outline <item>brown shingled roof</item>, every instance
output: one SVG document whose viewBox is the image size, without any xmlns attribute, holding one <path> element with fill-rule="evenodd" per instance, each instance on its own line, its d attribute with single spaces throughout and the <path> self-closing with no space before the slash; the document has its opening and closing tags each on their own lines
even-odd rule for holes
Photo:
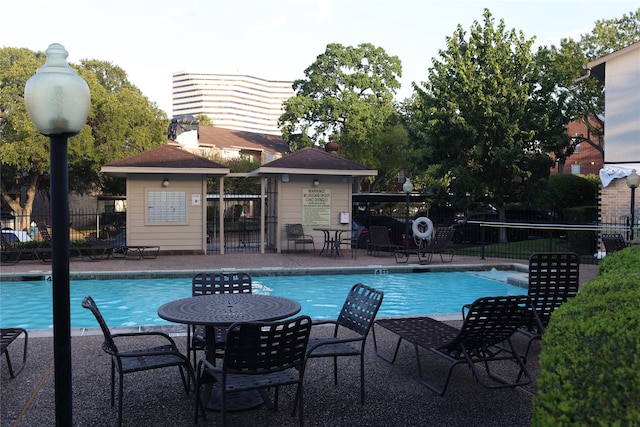
<svg viewBox="0 0 640 427">
<path fill-rule="evenodd" d="M 329 153 L 322 149 L 315 147 L 306 147 L 285 156 L 263 165 L 263 167 L 279 168 L 312 169 L 323 169 L 352 171 L 353 170 L 370 170 L 370 168 L 358 163 L 334 154 Z"/>
<path fill-rule="evenodd" d="M 290 148 L 287 142 L 280 136 L 241 131 L 209 126 L 200 126 L 198 143 L 201 145 L 215 146 L 221 148 L 245 149 L 247 150 L 264 151 L 285 154 L 290 152 Z"/>
<path fill-rule="evenodd" d="M 160 168 L 187 169 L 228 169 L 227 167 L 178 147 L 170 145 L 165 145 L 160 147 L 129 157 L 106 164 L 105 167 L 119 167 Z"/>
</svg>

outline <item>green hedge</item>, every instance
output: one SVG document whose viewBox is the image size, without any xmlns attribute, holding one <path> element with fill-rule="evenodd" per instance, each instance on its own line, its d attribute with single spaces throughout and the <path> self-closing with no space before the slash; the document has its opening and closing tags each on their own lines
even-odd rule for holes
<svg viewBox="0 0 640 427">
<path fill-rule="evenodd" d="M 543 337 L 537 393 L 533 401 L 533 426 L 623 426 L 640 425 L 640 247 L 636 246 L 608 255 L 601 261 L 598 273 L 594 279 L 585 285 L 575 298 L 562 305 L 553 315 L 548 329 Z"/>
</svg>

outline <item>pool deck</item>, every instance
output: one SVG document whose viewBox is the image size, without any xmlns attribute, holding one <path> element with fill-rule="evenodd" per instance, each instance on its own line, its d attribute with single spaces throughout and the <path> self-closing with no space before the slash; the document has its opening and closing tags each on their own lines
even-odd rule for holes
<svg viewBox="0 0 640 427">
<path fill-rule="evenodd" d="M 364 407 L 359 404 L 358 358 L 342 358 L 339 362 L 339 384 L 334 387 L 331 361 L 322 359 L 310 361 L 306 370 L 304 395 L 305 425 L 313 426 L 529 426 L 532 417 L 531 402 L 536 389 L 535 382 L 515 389 L 490 390 L 478 385 L 463 366 L 455 369 L 445 397 L 436 396 L 419 382 L 413 348 L 403 343 L 396 364 L 390 365 L 375 355 L 372 340 L 368 339 L 365 360 L 366 401 Z M 428 266 L 419 266 L 416 259 L 410 259 L 409 264 L 397 264 L 392 256 L 371 257 L 361 250 L 356 261 L 347 256 L 333 259 L 307 253 L 277 254 L 238 253 L 200 256 L 162 256 L 148 260 L 105 260 L 97 262 L 71 261 L 71 275 L 155 273 L 189 275 L 193 272 L 207 270 L 239 270 L 270 274 L 279 270 L 342 271 L 349 269 L 404 269 L 429 268 L 438 269 L 519 265 L 521 269 L 527 263 L 504 260 L 455 257 L 453 263 L 441 264 L 439 258 Z M 28 359 L 26 367 L 15 379 L 10 379 L 5 361 L 0 362 L 0 426 L 47 426 L 55 424 L 52 334 L 33 331 L 28 340 Z M 193 394 L 185 395 L 176 368 L 125 375 L 124 425 L 147 426 L 193 426 Z M 109 404 L 109 358 L 101 349 L 102 337 L 93 330 L 74 330 L 72 336 L 73 425 L 117 425 L 117 410 Z M 289 418 L 293 398 L 291 389 L 282 388 L 279 411 L 273 412 L 261 407 L 228 415 L 228 425 L 247 426 L 272 426 L 297 425 L 297 418 Z M 14 266 L 1 266 L 0 281 L 50 274 L 50 265 L 34 262 L 21 262 Z M 429 377 L 442 378 L 447 366 L 437 358 L 422 356 L 423 368 Z M 538 369 L 539 344 L 534 344 L 528 358 L 527 365 L 535 380 Z M 186 346 L 183 327 L 170 326 L 163 329 L 173 334 L 184 352 Z M 581 269 L 581 284 L 595 276 L 598 266 L 584 265 Z M 378 337 L 382 351 L 390 351 L 395 341 L 390 335 L 380 333 Z M 13 362 L 17 364 L 22 343 L 20 339 L 10 347 Z M 220 425 L 218 413 L 209 413 L 208 421 L 200 420 L 199 425 Z M 518 349 L 523 349 L 527 341 L 517 334 L 514 340 Z M 506 376 L 511 366 L 499 366 Z"/>
</svg>

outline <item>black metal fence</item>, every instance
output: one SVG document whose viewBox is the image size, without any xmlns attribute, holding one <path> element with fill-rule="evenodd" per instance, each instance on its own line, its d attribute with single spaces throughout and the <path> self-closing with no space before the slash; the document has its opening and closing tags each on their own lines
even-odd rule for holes
<svg viewBox="0 0 640 427">
<path fill-rule="evenodd" d="M 468 220 L 434 216 L 430 218 L 436 227 L 451 227 L 455 229 L 452 245 L 456 254 L 482 258 L 497 258 L 527 260 L 533 253 L 543 251 L 570 251 L 578 253 L 584 263 L 597 263 L 604 250 L 600 240 L 601 233 L 619 233 L 627 240 L 631 234 L 627 218 L 613 218 L 597 223 L 571 223 L 535 218 L 503 222 L 492 220 Z M 260 228 L 261 204 L 259 197 L 227 198 L 224 204 L 224 242 L 225 252 L 259 252 L 261 235 Z M 96 235 L 116 245 L 125 245 L 126 222 L 124 213 L 86 211 L 70 212 L 70 239 L 72 244 L 84 242 L 86 235 Z M 2 219 L 2 229 L 22 230 L 37 244 L 45 239 L 40 228 L 50 226 L 50 217 L 33 215 L 28 218 L 15 217 Z M 207 229 L 208 233 L 208 253 L 220 253 L 219 200 L 209 204 Z M 267 251 L 272 251 L 276 246 L 270 242 L 269 230 L 274 230 L 275 216 L 268 214 L 264 232 Z M 400 209 L 384 217 L 391 218 L 400 225 L 400 238 L 404 239 L 404 229 L 405 214 Z"/>
</svg>

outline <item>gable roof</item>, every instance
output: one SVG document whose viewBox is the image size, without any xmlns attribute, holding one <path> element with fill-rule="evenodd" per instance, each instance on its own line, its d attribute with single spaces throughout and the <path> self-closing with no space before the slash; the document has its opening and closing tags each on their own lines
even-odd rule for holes
<svg viewBox="0 0 640 427">
<path fill-rule="evenodd" d="M 104 165 L 100 171 L 113 176 L 126 176 L 126 174 L 157 173 L 186 174 L 227 175 L 230 171 L 229 168 L 218 163 L 197 155 L 173 145 L 165 145 L 119 160 Z"/>
<path fill-rule="evenodd" d="M 377 171 L 361 164 L 328 152 L 316 147 L 307 147 L 263 165 L 254 172 L 260 174 L 280 174 L 284 173 L 295 174 L 316 174 L 321 173 L 325 175 L 375 176 L 377 175 Z"/>
<path fill-rule="evenodd" d="M 606 62 L 636 50 L 636 49 L 640 49 L 640 41 L 613 52 L 607 55 L 594 60 L 588 63 L 584 67 L 588 72 L 587 76 L 592 75 L 598 79 L 601 83 L 605 83 L 606 66 Z"/>
<path fill-rule="evenodd" d="M 234 130 L 209 126 L 200 126 L 199 131 L 198 144 L 202 146 L 215 146 L 222 149 L 247 150 L 264 152 L 265 151 L 274 153 L 285 154 L 291 151 L 287 142 L 281 136 L 262 134 L 258 133 Z"/>
</svg>

